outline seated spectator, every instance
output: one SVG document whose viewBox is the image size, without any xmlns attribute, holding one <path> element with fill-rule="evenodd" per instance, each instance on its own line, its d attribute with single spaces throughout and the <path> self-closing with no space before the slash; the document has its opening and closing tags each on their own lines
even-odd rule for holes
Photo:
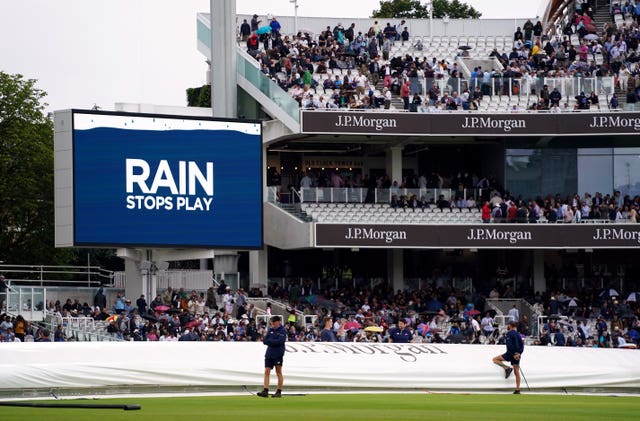
<svg viewBox="0 0 640 421">
<path fill-rule="evenodd" d="M 610 108 L 614 110 L 618 108 L 619 104 L 618 100 L 615 93 L 613 93 L 610 102 Z"/>
</svg>

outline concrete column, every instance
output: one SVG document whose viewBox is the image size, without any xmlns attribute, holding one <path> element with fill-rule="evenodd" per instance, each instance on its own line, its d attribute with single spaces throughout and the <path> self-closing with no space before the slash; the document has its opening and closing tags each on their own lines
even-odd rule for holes
<svg viewBox="0 0 640 421">
<path fill-rule="evenodd" d="M 236 37 L 236 0 L 210 0 L 211 28 L 211 56 L 212 102 L 213 116 L 220 118 L 237 118 L 237 87 L 236 78 L 237 72 L 236 49 L 237 42 Z"/>
<path fill-rule="evenodd" d="M 200 260 L 199 258 L 199 268 L 201 271 L 205 271 L 208 270 L 208 259 L 201 258 Z"/>
<path fill-rule="evenodd" d="M 546 291 L 546 280 L 544 276 L 544 250 L 533 250 L 533 284 L 534 292 L 540 292 L 542 293 Z"/>
<path fill-rule="evenodd" d="M 400 186 L 402 182 L 402 147 L 390 147 L 386 152 L 386 171 L 392 182 L 397 181 Z"/>
<path fill-rule="evenodd" d="M 393 287 L 394 292 L 398 290 L 404 288 L 403 254 L 403 249 L 392 249 L 387 251 L 387 269 L 388 277 L 389 281 Z"/>
<path fill-rule="evenodd" d="M 218 280 L 218 282 L 224 278 L 226 284 L 235 289 L 240 287 L 236 281 L 236 276 L 238 272 L 238 259 L 241 257 L 234 253 L 235 254 L 216 254 L 213 260 L 213 273 L 215 273 Z M 223 274 L 232 276 L 222 277 Z"/>
<path fill-rule="evenodd" d="M 266 295 L 268 284 L 268 252 L 266 246 L 261 250 L 249 251 L 249 256 L 250 283 L 249 288 L 255 287 L 260 288 L 265 295 Z"/>
<path fill-rule="evenodd" d="M 155 296 L 155 290 L 150 292 L 149 284 L 150 284 L 149 280 L 150 276 L 146 275 L 146 271 L 141 270 L 139 262 L 131 259 L 125 259 L 125 274 L 126 278 L 125 289 L 125 296 L 132 300 L 133 304 L 143 293 L 147 299 L 149 303 Z M 153 294 L 150 300 L 149 298 L 149 294 Z"/>
</svg>

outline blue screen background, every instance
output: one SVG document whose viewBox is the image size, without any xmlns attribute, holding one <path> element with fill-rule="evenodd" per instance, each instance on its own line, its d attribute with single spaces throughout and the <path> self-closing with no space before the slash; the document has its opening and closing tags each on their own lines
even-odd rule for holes
<svg viewBox="0 0 640 421">
<path fill-rule="evenodd" d="M 123 245 L 262 248 L 262 178 L 261 137 L 233 131 L 192 130 L 149 131 L 108 128 L 96 128 L 87 130 L 74 130 L 73 146 L 74 168 L 75 245 L 93 245 L 116 246 Z M 127 158 L 143 159 L 150 164 L 152 172 L 146 184 L 151 185 L 158 162 L 163 159 L 169 161 L 176 183 L 178 175 L 178 161 L 195 161 L 202 170 L 207 162 L 214 162 L 214 194 L 210 212 L 175 210 L 176 197 L 173 210 L 126 209 L 126 181 L 125 162 Z M 170 196 L 167 188 L 160 188 L 157 195 Z"/>
</svg>

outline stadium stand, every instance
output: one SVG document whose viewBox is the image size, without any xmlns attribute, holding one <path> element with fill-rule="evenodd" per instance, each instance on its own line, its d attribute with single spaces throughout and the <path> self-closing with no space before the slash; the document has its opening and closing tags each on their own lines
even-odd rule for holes
<svg viewBox="0 0 640 421">
<path fill-rule="evenodd" d="M 596 15 L 590 10 L 578 10 L 572 15 L 565 13 L 555 30 L 543 35 L 539 30 L 523 34 L 519 28 L 512 36 L 432 36 L 414 35 L 412 44 L 393 42 L 389 49 L 389 59 L 382 58 L 378 50 L 384 46 L 384 34 L 363 30 L 342 45 L 334 40 L 345 39 L 345 30 L 340 24 L 313 37 L 309 33 L 261 35 L 263 50 L 250 50 L 262 64 L 262 69 L 305 108 L 379 108 L 384 102 L 385 88 L 392 91 L 396 100 L 392 109 L 410 110 L 398 101 L 399 87 L 404 79 L 411 80 L 411 95 L 418 94 L 412 111 L 429 112 L 460 109 L 496 112 L 534 110 L 551 110 L 556 112 L 580 110 L 610 110 L 613 94 L 629 99 L 631 110 L 637 99 L 637 23 L 631 13 L 612 10 L 615 23 L 603 22 L 607 15 Z M 427 95 L 433 83 L 439 87 L 437 98 Z M 549 95 L 556 87 L 561 97 L 550 103 Z M 477 95 L 473 95 L 476 87 L 481 88 Z M 589 97 L 581 104 L 582 96 Z M 356 80 L 364 75 L 362 82 Z"/>
</svg>

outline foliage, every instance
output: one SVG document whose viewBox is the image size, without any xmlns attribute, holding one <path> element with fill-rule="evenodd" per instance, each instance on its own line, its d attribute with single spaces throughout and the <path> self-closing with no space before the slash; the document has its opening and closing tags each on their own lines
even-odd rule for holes
<svg viewBox="0 0 640 421">
<path fill-rule="evenodd" d="M 13 75 L 0 71 L 0 260 L 10 264 L 65 264 L 72 258 L 72 251 L 54 248 L 54 218 L 53 123 L 44 113 L 46 92 L 36 87 L 36 80 L 26 79 L 20 74 Z"/>
<path fill-rule="evenodd" d="M 187 89 L 187 105 L 197 107 L 211 107 L 211 85 L 204 85 L 201 87 L 191 88 Z"/>
<path fill-rule="evenodd" d="M 425 19 L 429 17 L 428 9 L 426 6 L 426 2 L 422 2 L 418 0 L 380 0 L 380 9 L 372 11 L 372 17 L 377 18 L 416 18 Z M 477 19 L 482 15 L 472 7 L 458 0 L 432 0 L 433 8 L 433 17 L 438 19 L 447 16 L 454 19 L 465 19 L 470 18 Z"/>
</svg>

